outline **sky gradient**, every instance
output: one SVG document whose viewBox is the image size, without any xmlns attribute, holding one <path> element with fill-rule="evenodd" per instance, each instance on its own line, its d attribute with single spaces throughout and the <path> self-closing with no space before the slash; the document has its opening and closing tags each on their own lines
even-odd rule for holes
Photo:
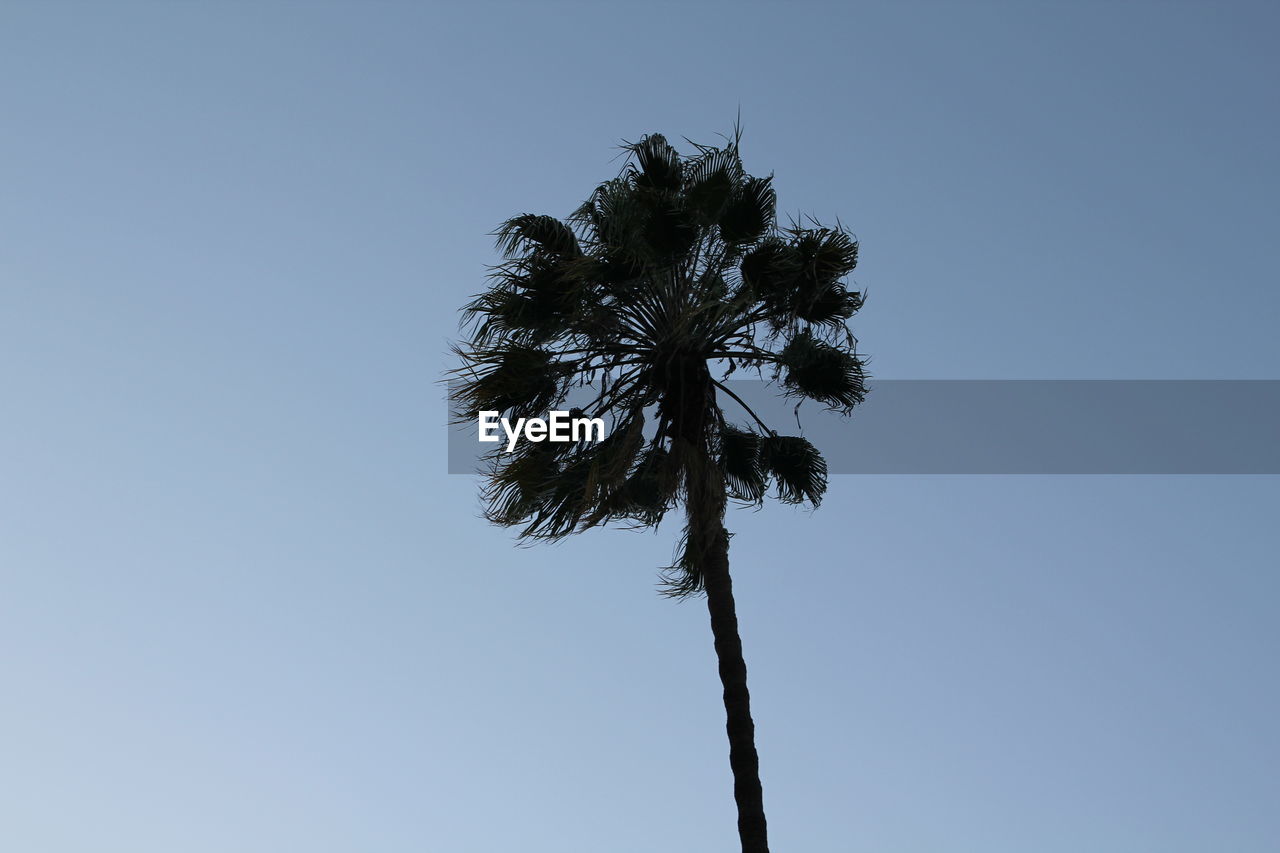
<svg viewBox="0 0 1280 853">
<path fill-rule="evenodd" d="M 847 223 L 860 238 L 866 305 L 853 324 L 874 376 L 886 379 L 1280 379 L 1274 246 L 1280 224 L 1274 7 L 1246 3 L 548 4 L 11 2 L 0 8 L 0 394 L 0 845 L 34 853 L 348 852 L 729 853 L 737 848 L 722 710 L 705 607 L 660 599 L 654 587 L 676 533 L 593 532 L 560 545 L 525 548 L 479 519 L 474 478 L 448 475 L 442 378 L 461 305 L 483 286 L 497 224 L 518 212 L 566 214 L 618 168 L 617 145 L 650 132 L 713 142 L 741 110 L 747 171 L 775 174 L 780 209 Z M 775 505 L 731 514 L 732 560 L 774 850 L 890 853 L 1266 853 L 1280 848 L 1278 482 L 1275 476 L 845 476 L 837 477 L 816 513 Z"/>
</svg>

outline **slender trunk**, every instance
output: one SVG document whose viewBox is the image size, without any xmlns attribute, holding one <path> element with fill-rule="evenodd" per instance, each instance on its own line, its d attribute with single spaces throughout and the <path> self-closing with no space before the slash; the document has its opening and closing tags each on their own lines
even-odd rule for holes
<svg viewBox="0 0 1280 853">
<path fill-rule="evenodd" d="M 766 822 L 747 682 L 747 672 L 740 639 L 728 559 L 728 535 L 718 513 L 714 521 L 715 532 L 704 568 L 704 581 L 712 631 L 722 685 L 730 753 L 730 764 L 734 780 L 734 793 L 738 814 L 738 828 L 743 853 L 768 853 Z M 691 525 L 695 523 L 691 507 Z"/>
<path fill-rule="evenodd" d="M 673 447 L 685 456 L 687 529 L 686 549 L 693 554 L 705 590 L 721 680 L 742 853 L 768 853 L 766 823 L 743 652 L 739 634 L 728 559 L 729 536 L 723 524 L 727 502 L 724 479 L 712 452 L 711 432 L 716 428 L 716 398 L 711 376 L 703 358 L 676 358 L 664 365 L 669 392 L 661 404 L 672 424 Z"/>
</svg>

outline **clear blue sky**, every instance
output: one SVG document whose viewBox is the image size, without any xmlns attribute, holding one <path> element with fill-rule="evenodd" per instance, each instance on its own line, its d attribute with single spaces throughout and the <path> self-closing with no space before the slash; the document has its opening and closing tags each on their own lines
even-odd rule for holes
<svg viewBox="0 0 1280 853">
<path fill-rule="evenodd" d="M 747 168 L 775 174 L 782 208 L 849 223 L 863 243 L 857 280 L 871 295 L 855 329 L 880 378 L 1279 378 L 1277 12 L 1263 3 L 567 4 L 27 3 L 0 10 L 0 763 L 0 847 L 26 853 L 409 853 L 730 853 L 736 846 L 719 690 L 704 607 L 660 600 L 653 587 L 674 535 L 600 531 L 559 546 L 523 549 L 476 517 L 475 480 L 446 474 L 440 376 L 461 303 L 482 286 L 496 224 L 519 211 L 565 214 L 617 168 L 615 144 L 652 131 L 710 141 L 742 110 Z M 732 516 L 733 558 L 774 850 L 890 853 L 1263 853 L 1280 849 L 1280 621 L 1276 477 L 839 476 L 816 514 L 776 506 Z"/>
</svg>

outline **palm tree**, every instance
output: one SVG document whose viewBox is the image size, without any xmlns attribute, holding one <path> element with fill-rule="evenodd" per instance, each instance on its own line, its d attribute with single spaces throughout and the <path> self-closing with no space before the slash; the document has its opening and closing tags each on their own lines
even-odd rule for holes
<svg viewBox="0 0 1280 853">
<path fill-rule="evenodd" d="M 525 442 L 509 454 L 501 443 L 490 456 L 485 491 L 486 517 L 499 525 L 520 527 L 520 538 L 553 540 L 605 523 L 655 527 L 670 510 L 683 506 L 685 523 L 674 562 L 663 574 L 663 592 L 674 597 L 706 595 L 723 693 L 742 853 L 767 853 L 767 835 L 750 703 L 729 568 L 725 512 L 729 501 L 760 505 L 773 485 L 782 502 L 818 504 L 827 486 L 826 462 L 807 440 L 774 432 L 723 381 L 736 370 L 752 370 L 793 398 L 810 399 L 847 415 L 864 397 L 864 370 L 846 321 L 862 306 L 862 295 L 841 283 L 857 262 L 858 244 L 843 226 L 825 227 L 813 220 L 777 225 L 772 177 L 757 178 L 743 172 L 737 130 L 719 146 L 697 145 L 684 157 L 658 133 L 624 145 L 627 160 L 618 178 L 603 183 L 567 221 L 531 213 L 510 218 L 496 233 L 504 261 L 492 269 L 492 286 L 463 309 L 468 340 L 454 348 L 463 365 L 453 373 L 454 417 L 474 423 L 479 411 L 496 411 L 508 418 L 537 417 L 565 402 L 571 391 L 593 398 L 573 414 L 604 418 L 611 427 L 603 441 Z M 746 425 L 731 423 L 721 406 L 722 398 L 742 410 Z"/>
</svg>

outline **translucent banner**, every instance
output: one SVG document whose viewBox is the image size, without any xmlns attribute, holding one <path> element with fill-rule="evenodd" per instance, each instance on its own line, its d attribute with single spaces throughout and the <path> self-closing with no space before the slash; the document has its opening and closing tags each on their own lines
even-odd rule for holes
<svg viewBox="0 0 1280 853">
<path fill-rule="evenodd" d="M 1280 474 L 1280 380 L 873 380 L 867 399 L 846 418 L 807 401 L 796 411 L 796 400 L 786 398 L 778 385 L 754 380 L 731 380 L 724 383 L 772 429 L 783 435 L 804 435 L 824 454 L 831 474 Z M 508 434 L 495 425 L 501 443 L 480 443 L 478 423 L 449 426 L 448 473 L 476 473 L 483 453 L 508 446 Z M 754 421 L 739 402 L 721 392 L 719 401 L 729 421 L 746 426 Z M 591 389 L 579 389 L 564 407 L 593 399 Z"/>
</svg>

